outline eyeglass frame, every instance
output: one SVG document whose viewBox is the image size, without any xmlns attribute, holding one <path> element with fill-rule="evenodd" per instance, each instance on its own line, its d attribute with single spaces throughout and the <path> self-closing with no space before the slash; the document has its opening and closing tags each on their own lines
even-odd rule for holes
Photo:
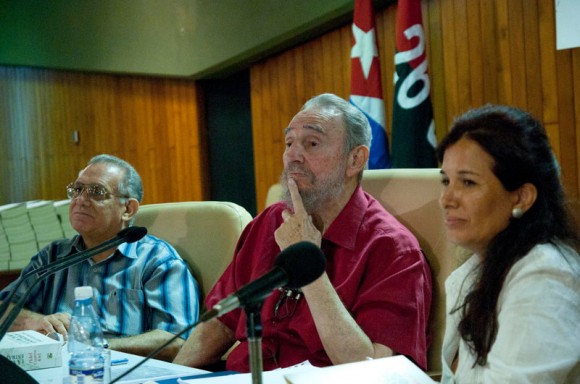
<svg viewBox="0 0 580 384">
<path fill-rule="evenodd" d="M 111 196 L 121 198 L 131 198 L 127 195 L 116 194 L 107 190 L 107 188 L 102 185 L 98 184 L 86 184 L 75 182 L 70 182 L 66 187 L 66 193 L 68 198 L 72 200 L 78 198 L 86 191 L 87 193 L 87 198 L 93 201 L 103 201 L 108 200 Z M 94 194 L 94 188 L 101 188 L 104 192 L 102 195 Z M 79 185 L 82 187 L 79 193 L 75 193 Z"/>
<path fill-rule="evenodd" d="M 298 306 L 299 302 L 303 295 L 302 291 L 300 289 L 296 289 L 281 287 L 277 289 L 280 291 L 280 295 L 274 307 L 274 318 L 279 321 L 293 316 L 295 313 Z M 280 315 L 280 309 L 283 305 L 287 307 L 290 305 L 294 305 L 291 310 L 287 309 L 287 313 L 283 316 Z M 289 304 L 288 300 L 292 300 L 292 304 Z"/>
</svg>

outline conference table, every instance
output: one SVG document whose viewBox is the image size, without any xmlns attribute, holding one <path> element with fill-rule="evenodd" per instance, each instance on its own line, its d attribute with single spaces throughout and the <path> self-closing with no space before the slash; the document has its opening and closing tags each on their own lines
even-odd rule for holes
<svg viewBox="0 0 580 384">
<path fill-rule="evenodd" d="M 307 362 L 291 367 L 267 372 L 263 372 L 263 384 L 319 384 L 323 383 L 344 384 L 351 384 L 355 382 L 363 382 L 367 384 L 383 384 L 387 383 L 408 384 L 435 384 L 435 382 L 404 356 L 391 357 L 346 364 L 323 368 L 313 367 Z M 235 374 L 231 372 L 213 373 L 206 371 L 174 364 L 154 359 L 150 359 L 135 370 L 116 383 L 123 384 L 252 384 L 252 378 L 250 373 L 242 374 Z M 68 352 L 63 347 L 62 362 L 61 367 L 27 371 L 31 376 L 41 384 L 68 384 Z M 111 361 L 127 359 L 126 364 L 111 366 L 111 378 L 115 379 L 132 367 L 142 361 L 143 357 L 112 350 Z"/>
</svg>

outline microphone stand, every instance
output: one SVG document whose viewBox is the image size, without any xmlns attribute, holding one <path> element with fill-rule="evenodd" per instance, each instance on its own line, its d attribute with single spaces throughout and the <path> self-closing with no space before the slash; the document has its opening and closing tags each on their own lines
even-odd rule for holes
<svg viewBox="0 0 580 384">
<path fill-rule="evenodd" d="M 262 301 L 257 301 L 259 302 L 250 303 L 244 306 L 246 317 L 246 332 L 248 340 L 248 346 L 250 362 L 250 366 L 252 379 L 252 384 L 262 384 L 262 374 L 263 370 L 262 351 L 261 341 L 262 335 L 262 329 L 261 315 Z"/>
</svg>

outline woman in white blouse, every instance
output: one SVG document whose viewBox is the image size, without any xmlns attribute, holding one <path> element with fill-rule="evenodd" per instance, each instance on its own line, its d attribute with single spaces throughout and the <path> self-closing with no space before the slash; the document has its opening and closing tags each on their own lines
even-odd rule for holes
<svg viewBox="0 0 580 384">
<path fill-rule="evenodd" d="M 488 105 L 468 112 L 456 119 L 451 130 L 438 147 L 437 154 L 440 161 L 443 187 L 440 199 L 449 240 L 473 251 L 473 256 L 450 276 L 446 282 L 447 318 L 443 349 L 443 383 L 580 383 L 580 237 L 565 204 L 565 196 L 560 182 L 558 166 L 541 123 L 524 111 L 506 106 Z"/>
</svg>

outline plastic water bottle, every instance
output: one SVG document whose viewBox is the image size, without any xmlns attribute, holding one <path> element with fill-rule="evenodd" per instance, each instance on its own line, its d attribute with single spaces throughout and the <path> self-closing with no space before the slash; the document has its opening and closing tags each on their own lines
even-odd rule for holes
<svg viewBox="0 0 580 384">
<path fill-rule="evenodd" d="M 71 384 L 84 384 L 105 383 L 104 379 L 105 363 L 103 355 L 103 351 L 105 342 L 98 318 L 93 307 L 93 288 L 89 286 L 75 287 L 75 302 L 68 335 L 68 350 L 70 355 L 69 366 L 69 376 Z"/>
</svg>

